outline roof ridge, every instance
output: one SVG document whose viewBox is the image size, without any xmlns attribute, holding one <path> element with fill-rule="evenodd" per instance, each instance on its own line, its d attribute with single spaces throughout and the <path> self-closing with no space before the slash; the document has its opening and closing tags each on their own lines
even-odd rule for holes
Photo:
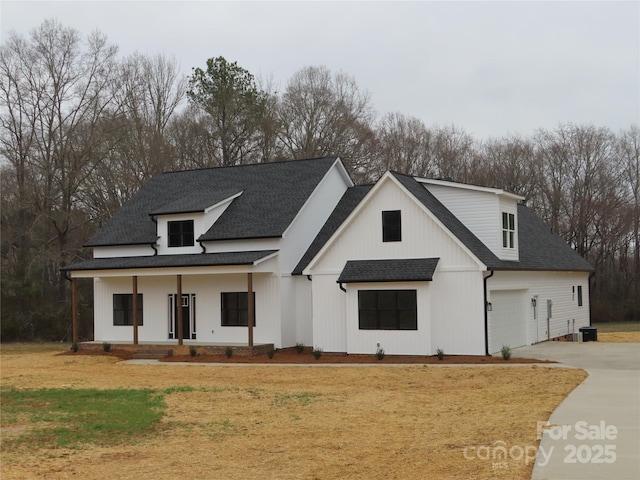
<svg viewBox="0 0 640 480">
<path fill-rule="evenodd" d="M 177 174 L 187 172 L 193 172 L 209 170 L 216 170 L 237 168 L 241 168 L 271 165 L 275 165 L 289 163 L 325 160 L 331 160 L 335 161 L 340 157 L 336 156 L 332 156 L 326 157 L 319 157 L 298 159 L 280 160 L 272 162 L 261 162 L 237 165 L 215 166 L 196 168 L 177 170 L 173 170 L 160 172 L 161 175 L 170 174 Z"/>
</svg>

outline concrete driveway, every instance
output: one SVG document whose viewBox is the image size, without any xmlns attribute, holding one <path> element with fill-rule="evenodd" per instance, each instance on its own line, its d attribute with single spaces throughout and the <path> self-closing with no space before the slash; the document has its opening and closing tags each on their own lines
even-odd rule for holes
<svg viewBox="0 0 640 480">
<path fill-rule="evenodd" d="M 595 479 L 618 480 L 640 480 L 640 344 L 605 343 L 595 342 L 578 343 L 562 342 L 545 342 L 539 344 L 513 349 L 513 355 L 517 356 L 558 361 L 566 365 L 585 369 L 589 374 L 588 378 L 571 393 L 552 414 L 548 426 L 539 425 L 538 430 L 543 432 L 532 476 L 533 480 L 547 479 L 552 480 L 568 479 L 577 480 Z"/>
</svg>

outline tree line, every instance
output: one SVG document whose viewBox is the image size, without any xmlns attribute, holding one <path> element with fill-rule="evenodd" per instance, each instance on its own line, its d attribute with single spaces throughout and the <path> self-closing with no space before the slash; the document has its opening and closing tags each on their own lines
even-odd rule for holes
<svg viewBox="0 0 640 480">
<path fill-rule="evenodd" d="M 306 66 L 292 76 L 281 93 L 237 64 L 220 57 L 208 59 L 204 68 L 194 68 L 189 76 L 182 75 L 176 60 L 161 54 L 120 56 L 117 47 L 98 31 L 83 38 L 78 31 L 48 19 L 27 36 L 12 33 L 0 47 L 1 269 L 2 339 L 68 340 L 70 326 L 69 283 L 59 269 L 91 254 L 81 246 L 151 175 L 165 171 L 339 155 L 357 183 L 373 182 L 388 169 L 410 174 L 502 188 L 526 197 L 528 203 L 554 230 L 596 267 L 592 287 L 592 309 L 594 321 L 640 319 L 640 130 L 637 125 L 620 132 L 591 125 L 561 125 L 551 130 L 541 129 L 531 136 L 512 136 L 479 140 L 457 126 L 426 126 L 420 119 L 397 113 L 375 114 L 369 94 L 361 89 L 352 76 L 320 66 Z M 81 287 L 83 334 L 91 336 L 91 283 Z"/>
</svg>

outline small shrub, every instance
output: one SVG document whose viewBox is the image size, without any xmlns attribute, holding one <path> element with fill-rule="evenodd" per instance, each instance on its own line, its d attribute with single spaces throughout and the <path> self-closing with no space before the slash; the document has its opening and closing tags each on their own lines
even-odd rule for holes
<svg viewBox="0 0 640 480">
<path fill-rule="evenodd" d="M 436 354 L 439 361 L 444 359 L 444 352 L 441 348 L 437 348 Z"/>
<path fill-rule="evenodd" d="M 376 352 L 376 357 L 378 360 L 382 360 L 385 356 L 385 352 L 383 348 L 382 347 L 378 345 Z"/>
<path fill-rule="evenodd" d="M 227 358 L 231 358 L 233 354 L 233 348 L 231 346 L 227 346 L 225 350 L 225 355 L 226 353 Z"/>
<path fill-rule="evenodd" d="M 77 343 L 75 342 L 73 342 L 71 348 L 71 349 L 74 353 L 78 351 L 78 347 L 79 348 Z"/>
<path fill-rule="evenodd" d="M 266 352 L 269 359 L 273 359 L 275 351 L 276 350 L 272 347 L 270 347 Z"/>
<path fill-rule="evenodd" d="M 195 357 L 197 354 L 197 350 L 195 346 L 190 346 L 189 349 L 190 356 Z"/>
<path fill-rule="evenodd" d="M 111 348 L 111 344 L 108 342 L 103 342 L 103 349 L 105 352 L 109 352 Z"/>
<path fill-rule="evenodd" d="M 501 349 L 501 353 L 502 357 L 504 360 L 509 360 L 511 357 L 511 353 L 512 355 L 511 349 L 509 345 L 503 345 Z"/>
<path fill-rule="evenodd" d="M 314 347 L 313 351 L 313 355 L 315 359 L 319 359 L 322 355 L 323 351 L 323 349 L 319 347 Z"/>
<path fill-rule="evenodd" d="M 299 342 L 295 344 L 295 349 L 298 354 L 302 354 L 304 350 L 305 345 L 304 344 L 304 343 Z"/>
</svg>

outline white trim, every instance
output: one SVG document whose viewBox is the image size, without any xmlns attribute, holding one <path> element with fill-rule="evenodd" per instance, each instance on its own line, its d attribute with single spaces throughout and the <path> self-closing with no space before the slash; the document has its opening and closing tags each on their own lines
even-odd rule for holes
<svg viewBox="0 0 640 480">
<path fill-rule="evenodd" d="M 519 201 L 525 200 L 525 197 L 505 191 L 505 190 L 495 188 L 472 185 L 442 180 L 431 179 L 414 177 L 417 182 L 425 184 L 437 185 L 470 190 L 488 193 L 492 193 L 499 196 L 503 196 L 509 198 Z"/>
<path fill-rule="evenodd" d="M 163 267 L 128 269 L 94 270 L 79 270 L 70 272 L 71 278 L 125 277 L 135 276 L 142 277 L 167 276 L 176 275 L 215 275 L 253 273 L 265 273 L 269 274 L 274 272 L 267 272 L 257 271 L 253 269 L 253 265 L 231 265 L 229 266 L 211 266 L 189 267 Z"/>
<path fill-rule="evenodd" d="M 239 192 L 206 208 L 204 210 L 204 214 L 208 213 L 214 209 L 225 204 L 225 203 L 229 203 L 240 196 L 244 193 L 244 190 L 240 190 Z"/>
</svg>

